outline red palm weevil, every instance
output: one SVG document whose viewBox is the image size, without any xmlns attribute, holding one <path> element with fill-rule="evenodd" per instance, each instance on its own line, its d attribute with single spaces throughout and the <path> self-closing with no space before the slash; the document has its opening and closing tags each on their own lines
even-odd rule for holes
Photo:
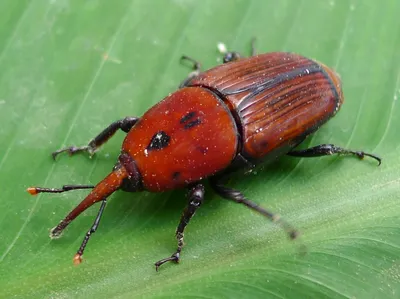
<svg viewBox="0 0 400 299">
<path fill-rule="evenodd" d="M 273 221 L 280 223 L 291 239 L 295 239 L 299 233 L 276 215 L 247 199 L 241 192 L 225 186 L 224 181 L 229 174 L 240 169 L 250 169 L 262 161 L 272 160 L 284 155 L 299 157 L 316 157 L 335 154 L 354 155 L 360 158 L 368 156 L 377 160 L 380 166 L 381 160 L 378 156 L 359 151 L 348 150 L 331 144 L 324 144 L 301 150 L 293 149 L 336 114 L 343 102 L 343 96 L 340 78 L 332 69 L 311 59 L 292 53 L 279 52 L 256 55 L 253 47 L 251 57 L 243 58 L 236 52 L 224 52 L 223 64 L 202 73 L 200 63 L 186 56 L 181 58 L 193 63 L 193 71 L 177 90 L 152 107 L 141 117 L 127 117 L 112 123 L 85 146 L 77 147 L 73 146 L 61 149 L 52 154 L 54 159 L 64 151 L 71 155 L 81 152 L 92 154 L 119 129 L 127 133 L 118 160 L 111 173 L 95 186 L 87 185 L 66 185 L 59 189 L 31 187 L 26 190 L 33 195 L 43 192 L 56 193 L 79 189 L 93 189 L 86 198 L 63 219 L 50 233 L 50 237 L 57 238 L 70 223 L 85 210 L 97 202 L 102 202 L 96 218 L 73 259 L 75 264 L 81 263 L 84 250 L 90 237 L 97 229 L 108 198 L 113 192 L 119 189 L 129 192 L 149 191 L 158 192 L 184 187 L 188 188 L 188 203 L 182 215 L 176 231 L 177 249 L 172 255 L 155 263 L 156 269 L 168 261 L 179 262 L 184 238 L 184 229 L 203 202 L 205 190 L 202 181 L 208 178 L 214 191 L 223 198 L 242 204 Z"/>
</svg>

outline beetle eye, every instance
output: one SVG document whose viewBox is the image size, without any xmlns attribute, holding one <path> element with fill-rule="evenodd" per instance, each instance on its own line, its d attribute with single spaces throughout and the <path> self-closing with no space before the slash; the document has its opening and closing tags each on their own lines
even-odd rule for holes
<svg viewBox="0 0 400 299">
<path fill-rule="evenodd" d="M 156 133 L 152 138 L 149 145 L 148 144 L 147 150 L 159 150 L 167 146 L 169 146 L 168 145 L 170 141 L 170 136 L 168 135 L 163 131 L 160 131 Z"/>
</svg>

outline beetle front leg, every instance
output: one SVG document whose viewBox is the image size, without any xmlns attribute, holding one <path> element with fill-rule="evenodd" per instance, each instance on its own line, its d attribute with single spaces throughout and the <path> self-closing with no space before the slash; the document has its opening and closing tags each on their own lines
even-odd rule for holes
<svg viewBox="0 0 400 299">
<path fill-rule="evenodd" d="M 159 267 L 163 264 L 167 262 L 172 261 L 178 263 L 180 260 L 180 254 L 184 245 L 184 230 L 187 225 L 197 210 L 201 205 L 204 199 L 204 186 L 201 184 L 196 184 L 189 192 L 189 202 L 181 217 L 179 224 L 176 231 L 176 238 L 178 242 L 178 246 L 176 252 L 169 257 L 160 260 L 155 263 L 156 271 L 158 271 Z"/>
<path fill-rule="evenodd" d="M 98 135 L 89 142 L 88 145 L 79 147 L 73 146 L 63 148 L 52 153 L 53 159 L 55 159 L 57 155 L 63 152 L 67 152 L 70 156 L 80 152 L 88 152 L 92 156 L 98 148 L 110 139 L 115 133 L 119 129 L 127 133 L 136 123 L 140 119 L 135 117 L 127 117 L 123 119 L 113 122 Z"/>
<path fill-rule="evenodd" d="M 81 263 L 82 261 L 82 257 L 83 253 L 92 234 L 96 232 L 100 222 L 103 213 L 107 202 L 106 199 L 103 199 L 99 210 L 94 222 L 91 227 L 87 232 L 78 250 L 73 259 L 74 264 L 77 265 Z M 52 236 L 53 235 L 58 236 L 56 231 L 57 227 L 51 231 Z"/>
<path fill-rule="evenodd" d="M 266 217 L 273 222 L 280 224 L 285 231 L 288 235 L 291 240 L 296 239 L 299 234 L 297 230 L 295 229 L 289 224 L 279 217 L 280 216 L 258 205 L 252 201 L 248 199 L 239 191 L 225 186 L 216 177 L 210 180 L 212 187 L 216 193 L 222 197 L 244 205 L 249 208 L 253 210 Z"/>
<path fill-rule="evenodd" d="M 289 152 L 287 155 L 291 156 L 300 157 L 317 157 L 336 154 L 343 155 L 352 155 L 356 156 L 361 159 L 362 159 L 366 156 L 370 157 L 378 161 L 378 167 L 381 163 L 382 159 L 376 155 L 367 153 L 363 151 L 355 151 L 346 149 L 336 146 L 332 144 L 323 144 L 314 147 L 302 150 L 297 150 Z"/>
</svg>

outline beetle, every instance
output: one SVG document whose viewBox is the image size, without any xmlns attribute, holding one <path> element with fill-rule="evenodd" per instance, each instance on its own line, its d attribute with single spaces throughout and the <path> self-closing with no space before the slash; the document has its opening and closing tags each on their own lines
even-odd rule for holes
<svg viewBox="0 0 400 299">
<path fill-rule="evenodd" d="M 66 185 L 61 188 L 30 187 L 26 190 L 33 195 L 44 192 L 58 193 L 79 189 L 93 189 L 50 233 L 50 238 L 58 238 L 67 226 L 84 211 L 95 203 L 101 201 L 101 206 L 93 224 L 85 236 L 81 245 L 73 259 L 75 264 L 81 263 L 84 250 L 91 236 L 97 229 L 109 195 L 119 189 L 129 192 L 149 191 L 160 192 L 184 187 L 188 188 L 188 202 L 176 230 L 177 248 L 173 255 L 155 262 L 156 270 L 163 264 L 170 261 L 179 262 L 184 242 L 184 230 L 196 211 L 203 204 L 205 191 L 203 180 L 208 178 L 214 191 L 223 198 L 239 203 L 282 225 L 290 239 L 295 239 L 299 232 L 277 215 L 249 200 L 239 191 L 226 186 L 225 181 L 230 174 L 240 169 L 250 170 L 261 162 L 273 160 L 284 155 L 299 157 L 316 157 L 336 154 L 356 156 L 360 158 L 367 156 L 374 158 L 381 164 L 381 157 L 361 151 L 348 150 L 331 144 L 323 144 L 300 150 L 294 149 L 337 113 L 344 100 L 340 78 L 334 71 L 321 63 L 294 53 L 278 52 L 256 55 L 253 44 L 251 57 L 243 57 L 237 52 L 224 52 L 223 64 L 202 72 L 200 63 L 184 55 L 182 59 L 193 63 L 193 70 L 176 91 L 152 107 L 140 117 L 127 117 L 112 123 L 86 145 L 78 147 L 71 146 L 52 153 L 54 160 L 58 154 L 65 152 L 73 155 L 84 151 L 92 155 L 117 131 L 121 130 L 127 133 L 122 145 L 121 153 L 111 173 L 96 185 Z"/>
</svg>

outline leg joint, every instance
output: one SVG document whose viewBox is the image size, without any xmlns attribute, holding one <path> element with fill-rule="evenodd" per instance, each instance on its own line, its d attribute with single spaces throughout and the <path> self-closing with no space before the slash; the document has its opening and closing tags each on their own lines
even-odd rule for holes
<svg viewBox="0 0 400 299">
<path fill-rule="evenodd" d="M 138 118 L 132 117 L 127 117 L 119 121 L 119 125 L 121 130 L 127 133 L 128 133 L 133 126 L 138 120 Z"/>
</svg>

